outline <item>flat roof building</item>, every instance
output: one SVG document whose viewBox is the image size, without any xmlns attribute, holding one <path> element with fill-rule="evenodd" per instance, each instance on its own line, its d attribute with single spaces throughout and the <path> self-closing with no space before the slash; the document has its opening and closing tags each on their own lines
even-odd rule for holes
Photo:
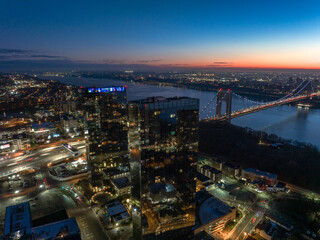
<svg viewBox="0 0 320 240">
<path fill-rule="evenodd" d="M 205 191 L 197 192 L 197 204 L 196 213 L 197 219 L 196 217 L 195 234 L 196 234 L 202 231 L 205 231 L 211 234 L 223 230 L 224 226 L 227 221 L 232 220 L 236 218 L 236 208 L 229 206 Z"/>
<path fill-rule="evenodd" d="M 19 238 L 31 239 L 32 233 L 31 229 L 32 225 L 30 208 L 29 203 L 30 202 L 26 202 L 8 207 L 6 208 L 5 221 L 4 236 L 8 238 L 9 239 L 21 239 Z"/>
<path fill-rule="evenodd" d="M 36 220 L 32 222 L 30 209 L 29 202 L 25 202 L 23 203 L 7 207 L 6 209 L 5 220 L 4 239 L 9 240 L 50 240 L 54 239 L 69 240 L 81 240 L 80 230 L 75 219 L 76 218 L 69 218 L 64 212 L 66 211 L 61 211 L 48 216 L 45 216 L 40 219 Z M 59 221 L 56 221 L 58 217 Z"/>
<path fill-rule="evenodd" d="M 114 186 L 116 191 L 119 196 L 128 195 L 131 193 L 131 182 L 128 177 L 122 177 L 120 178 L 116 178 L 111 180 L 111 182 Z"/>
<path fill-rule="evenodd" d="M 32 232 L 33 238 L 35 240 L 42 240 L 49 239 L 47 240 L 56 239 L 81 240 L 80 230 L 78 226 L 75 218 L 69 218 L 67 219 L 56 222 L 51 223 L 32 228 Z"/>
<path fill-rule="evenodd" d="M 251 168 L 247 168 L 242 170 L 242 177 L 246 179 L 255 180 L 265 180 L 266 182 L 269 186 L 273 186 L 276 184 L 277 176 L 278 175 L 266 172 L 256 169 Z"/>
<path fill-rule="evenodd" d="M 106 205 L 106 207 L 107 211 L 111 218 L 114 224 L 120 223 L 129 219 L 130 219 L 130 214 L 128 213 L 126 208 L 118 201 L 111 203 Z"/>
</svg>

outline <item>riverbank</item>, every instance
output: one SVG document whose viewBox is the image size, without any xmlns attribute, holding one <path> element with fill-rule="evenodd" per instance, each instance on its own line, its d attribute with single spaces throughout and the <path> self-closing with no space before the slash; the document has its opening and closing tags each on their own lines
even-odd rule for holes
<svg viewBox="0 0 320 240">
<path fill-rule="evenodd" d="M 130 82 L 136 84 L 148 85 L 164 87 L 171 87 L 187 89 L 191 89 L 201 91 L 208 91 L 217 92 L 221 88 L 226 89 L 230 89 L 234 92 L 255 101 L 264 101 L 266 102 L 276 100 L 284 96 L 286 93 L 280 93 L 268 92 L 267 93 L 265 89 L 234 86 L 227 85 L 223 83 L 211 83 L 189 82 L 184 82 L 183 80 L 173 79 L 161 79 L 157 78 L 139 79 L 133 79 L 129 77 L 118 77 L 110 75 L 104 76 L 106 75 L 100 75 L 82 74 L 82 77 L 88 78 L 101 79 L 108 77 L 110 79 L 115 81 L 119 81 Z M 311 108 L 316 109 L 320 109 L 320 98 L 315 98 L 310 100 Z"/>
<path fill-rule="evenodd" d="M 316 147 L 310 144 L 290 140 L 281 138 L 273 134 L 269 135 L 263 132 L 258 131 L 254 131 L 248 128 L 244 128 L 226 123 L 216 123 L 200 122 L 199 131 L 199 151 L 217 156 L 223 161 L 231 162 L 244 168 L 254 168 L 277 174 L 279 179 L 320 193 L 320 177 L 318 173 L 320 166 L 320 152 Z M 275 147 L 272 143 L 282 143 L 281 147 Z"/>
<path fill-rule="evenodd" d="M 319 123 L 320 119 L 320 109 L 298 109 L 297 107 L 288 105 L 283 105 L 281 106 L 272 108 L 237 118 L 232 120 L 232 123 L 238 126 L 247 127 L 266 132 L 270 134 L 276 134 L 284 138 L 296 140 L 304 142 L 308 142 L 313 144 L 320 148 L 319 138 L 320 132 L 320 127 Z M 147 97 L 158 96 L 168 97 L 181 96 L 186 96 L 200 99 L 200 109 L 202 110 L 206 108 L 207 111 L 200 111 L 200 119 L 202 119 L 213 113 L 214 104 L 211 101 L 217 94 L 212 91 L 201 91 L 185 88 L 186 87 L 179 88 L 145 84 L 132 82 L 126 82 L 119 80 L 114 80 L 98 78 L 68 77 L 48 77 L 48 76 L 43 79 L 52 79 L 60 81 L 67 84 L 86 87 L 93 86 L 104 86 L 127 85 L 127 95 L 128 101 L 133 101 L 143 99 Z M 245 101 L 234 97 L 232 105 L 234 110 L 240 109 L 249 107 Z M 210 101 L 211 102 L 211 106 L 207 106 Z"/>
</svg>

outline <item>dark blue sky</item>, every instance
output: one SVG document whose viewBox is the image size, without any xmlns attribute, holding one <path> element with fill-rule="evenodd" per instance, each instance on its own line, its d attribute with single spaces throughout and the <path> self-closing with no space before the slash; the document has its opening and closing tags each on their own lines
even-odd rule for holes
<svg viewBox="0 0 320 240">
<path fill-rule="evenodd" d="M 117 1 L 29 0 L 1 0 L 0 5 L 0 61 L 4 62 L 13 61 L 39 61 L 82 62 L 114 64 L 141 64 L 212 67 L 216 66 L 249 67 L 297 67 L 320 68 L 320 24 L 320 1 L 264 1 L 260 0 L 250 1 L 241 0 L 181 1 L 152 0 L 146 1 Z"/>
</svg>

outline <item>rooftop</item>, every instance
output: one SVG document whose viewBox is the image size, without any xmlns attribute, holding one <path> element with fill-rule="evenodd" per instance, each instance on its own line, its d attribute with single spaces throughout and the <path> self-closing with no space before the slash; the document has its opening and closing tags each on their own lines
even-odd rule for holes
<svg viewBox="0 0 320 240">
<path fill-rule="evenodd" d="M 25 230 L 27 234 L 31 234 L 31 216 L 29 202 L 25 202 L 23 203 L 7 207 L 6 210 L 5 220 L 5 224 L 4 235 L 5 235 L 16 232 L 23 229 Z"/>
<path fill-rule="evenodd" d="M 38 129 L 42 129 L 55 128 L 54 124 L 51 122 L 40 122 L 42 123 L 37 122 L 36 123 L 32 123 L 32 128 L 38 130 Z"/>
<path fill-rule="evenodd" d="M 270 178 L 276 179 L 277 177 L 277 175 L 275 174 L 270 173 L 266 172 L 256 169 L 250 168 L 246 168 L 248 169 L 244 169 L 244 171 L 255 174 L 265 177 Z"/>
<path fill-rule="evenodd" d="M 221 217 L 231 212 L 231 207 L 227 205 L 221 201 L 216 198 L 212 196 L 204 201 L 199 207 L 198 212 L 199 210 L 199 215 L 200 225 L 204 225 Z"/>
<path fill-rule="evenodd" d="M 106 205 L 107 210 L 109 214 L 111 217 L 119 214 L 127 212 L 126 208 L 118 201 L 111 203 Z"/>
<path fill-rule="evenodd" d="M 119 189 L 125 188 L 129 186 L 131 186 L 131 184 L 128 178 L 126 177 L 123 177 L 114 179 L 111 180 L 115 186 Z"/>
<path fill-rule="evenodd" d="M 127 212 L 123 212 L 123 213 L 118 214 L 120 215 L 116 215 L 114 218 L 116 222 L 117 220 L 117 222 L 122 220 L 130 218 L 130 214 Z"/>
<path fill-rule="evenodd" d="M 80 234 L 80 230 L 78 226 L 75 218 L 70 218 L 61 221 L 35 227 L 32 230 L 33 236 L 37 239 L 66 239 L 62 237 L 76 235 Z M 78 238 L 74 238 L 72 239 L 76 239 Z"/>
<path fill-rule="evenodd" d="M 62 209 L 62 210 L 55 212 L 51 214 L 47 215 L 44 216 L 33 220 L 32 223 L 34 227 L 36 227 L 44 225 L 63 220 L 68 219 L 68 215 L 65 209 Z"/>
<path fill-rule="evenodd" d="M 222 172 L 210 166 L 206 165 L 205 165 L 201 167 L 204 168 L 202 169 L 209 170 L 211 172 L 216 174 Z"/>
<path fill-rule="evenodd" d="M 197 180 L 201 181 L 202 182 L 206 182 L 212 180 L 210 178 L 198 172 L 197 173 Z"/>
</svg>

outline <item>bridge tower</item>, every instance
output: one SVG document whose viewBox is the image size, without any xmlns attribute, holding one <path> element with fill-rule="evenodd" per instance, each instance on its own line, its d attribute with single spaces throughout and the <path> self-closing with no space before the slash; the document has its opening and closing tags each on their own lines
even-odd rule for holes
<svg viewBox="0 0 320 240">
<path fill-rule="evenodd" d="M 218 92 L 217 97 L 216 114 L 217 117 L 221 117 L 222 116 L 221 114 L 222 104 L 224 100 L 226 103 L 226 118 L 228 122 L 231 122 L 231 118 L 232 108 L 231 110 L 232 102 L 232 92 L 230 89 L 226 90 L 220 89 Z"/>
</svg>

